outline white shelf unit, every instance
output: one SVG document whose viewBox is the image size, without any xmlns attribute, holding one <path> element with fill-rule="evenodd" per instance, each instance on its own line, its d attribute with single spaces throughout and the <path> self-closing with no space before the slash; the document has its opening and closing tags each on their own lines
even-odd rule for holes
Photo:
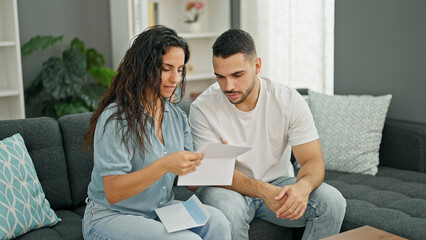
<svg viewBox="0 0 426 240">
<path fill-rule="evenodd" d="M 184 21 L 185 17 L 185 7 L 188 0 L 127 0 L 127 4 L 124 4 L 122 0 L 110 0 L 113 62 L 114 68 L 116 68 L 130 45 L 133 37 L 148 27 L 148 5 L 154 1 L 157 5 L 157 23 L 175 29 L 181 37 L 187 41 L 190 47 L 191 55 L 187 70 L 192 69 L 192 71 L 187 71 L 187 84 L 185 100 L 191 100 L 191 94 L 203 91 L 210 85 L 215 82 L 215 77 L 213 73 L 212 60 L 212 52 L 211 47 L 218 36 L 225 31 L 230 28 L 231 0 L 201 0 L 204 4 L 203 12 L 200 18 L 200 23 L 203 29 L 201 32 L 193 33 L 187 31 L 188 27 Z"/>
<path fill-rule="evenodd" d="M 25 118 L 24 99 L 22 75 L 21 57 L 19 39 L 19 30 L 17 10 L 17 0 L 0 0 L 0 120 Z"/>
</svg>

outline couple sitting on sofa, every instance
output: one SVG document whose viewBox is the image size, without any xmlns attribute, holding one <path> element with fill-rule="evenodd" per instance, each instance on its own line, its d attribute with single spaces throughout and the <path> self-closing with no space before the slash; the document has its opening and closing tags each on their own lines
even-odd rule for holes
<svg viewBox="0 0 426 240">
<path fill-rule="evenodd" d="M 185 113 L 170 102 L 177 86 L 184 90 L 185 67 L 190 55 L 187 43 L 172 30 L 163 26 L 155 26 L 141 33 L 135 40 L 123 59 L 112 82 L 111 87 L 92 116 L 85 138 L 86 147 L 94 147 L 94 166 L 89 186 L 87 205 L 83 220 L 83 234 L 86 239 L 98 238 L 133 239 L 144 237 L 152 239 L 248 239 L 248 226 L 255 216 L 278 225 L 289 227 L 306 227 L 302 239 L 318 239 L 339 233 L 345 213 L 346 201 L 336 189 L 324 183 L 325 167 L 317 132 L 312 115 L 306 102 L 295 90 L 281 84 L 257 77 L 261 68 L 261 60 L 257 57 L 254 43 L 249 34 L 241 30 L 228 30 L 217 39 L 213 46 L 213 65 L 218 84 L 212 85 L 192 104 L 189 119 L 190 127 Z M 195 171 L 202 162 L 203 155 L 192 151 L 209 142 L 226 143 L 252 147 L 251 151 L 238 158 L 231 186 L 191 188 L 206 206 L 211 215 L 206 225 L 168 234 L 156 215 L 154 209 L 172 204 L 174 200 L 172 188 L 176 175 L 183 175 Z M 301 167 L 296 178 L 290 160 L 291 149 Z"/>
</svg>

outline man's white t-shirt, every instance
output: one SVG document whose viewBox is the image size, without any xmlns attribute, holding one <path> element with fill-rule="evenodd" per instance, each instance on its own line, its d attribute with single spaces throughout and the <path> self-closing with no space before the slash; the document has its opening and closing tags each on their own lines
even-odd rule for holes
<svg viewBox="0 0 426 240">
<path fill-rule="evenodd" d="M 191 106 L 189 118 L 195 150 L 208 143 L 226 141 L 232 145 L 252 147 L 252 149 L 239 157 L 236 162 L 236 168 L 252 178 L 269 182 L 283 176 L 294 176 L 293 168 L 290 161 L 291 147 L 309 142 L 318 139 L 318 134 L 309 108 L 304 98 L 295 90 L 282 83 L 260 78 L 260 94 L 256 106 L 252 111 L 244 112 L 237 109 L 223 93 L 217 83 L 213 84 L 194 101 Z"/>
</svg>

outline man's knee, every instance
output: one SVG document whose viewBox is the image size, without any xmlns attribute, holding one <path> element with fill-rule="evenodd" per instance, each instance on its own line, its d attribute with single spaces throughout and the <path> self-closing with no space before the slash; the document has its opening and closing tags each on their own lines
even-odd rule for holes
<svg viewBox="0 0 426 240">
<path fill-rule="evenodd" d="M 207 206 L 209 213 L 210 211 L 211 216 L 210 221 L 212 221 L 210 227 L 211 229 L 216 231 L 231 232 L 231 224 L 223 213 L 223 212 L 213 207 L 209 206 Z"/>
<path fill-rule="evenodd" d="M 334 194 L 332 201 L 331 199 L 333 205 L 331 206 L 335 206 L 334 209 L 336 217 L 337 217 L 338 215 L 342 222 L 344 217 L 345 216 L 347 203 L 346 204 L 346 200 L 343 196 L 338 190 L 334 188 L 336 192 L 335 196 Z"/>
<path fill-rule="evenodd" d="M 346 210 L 346 200 L 340 192 L 335 188 L 325 183 L 322 183 L 318 188 L 316 191 L 318 199 L 321 203 L 320 203 L 322 207 L 321 207 L 324 213 L 327 213 L 332 215 L 336 220 L 341 221 L 343 220 Z"/>
</svg>

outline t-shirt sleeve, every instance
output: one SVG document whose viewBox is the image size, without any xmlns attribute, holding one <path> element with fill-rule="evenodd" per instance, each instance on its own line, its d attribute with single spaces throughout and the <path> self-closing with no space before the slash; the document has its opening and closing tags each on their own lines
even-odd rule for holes
<svg viewBox="0 0 426 240">
<path fill-rule="evenodd" d="M 289 142 L 291 146 L 295 146 L 310 142 L 319 138 L 318 134 L 313 118 L 312 114 L 308 105 L 305 99 L 295 90 L 293 90 L 292 98 L 292 102 L 288 134 Z"/>
<path fill-rule="evenodd" d="M 221 140 L 211 127 L 205 115 L 198 107 L 193 104 L 191 106 L 189 117 L 189 122 L 191 129 L 193 140 L 194 145 L 194 149 L 197 150 L 202 146 L 208 143 L 220 143 Z"/>
<path fill-rule="evenodd" d="M 123 129 L 119 127 L 121 125 L 115 120 L 110 121 L 105 125 L 106 121 L 109 116 L 108 114 L 102 114 L 98 121 L 96 128 L 94 139 L 94 164 L 96 164 L 100 172 L 101 177 L 111 175 L 122 175 L 131 172 L 131 154 L 133 153 L 133 149 L 130 146 L 128 150 L 125 145 L 122 141 L 122 136 Z M 128 145 L 131 145 L 130 140 Z"/>
</svg>

